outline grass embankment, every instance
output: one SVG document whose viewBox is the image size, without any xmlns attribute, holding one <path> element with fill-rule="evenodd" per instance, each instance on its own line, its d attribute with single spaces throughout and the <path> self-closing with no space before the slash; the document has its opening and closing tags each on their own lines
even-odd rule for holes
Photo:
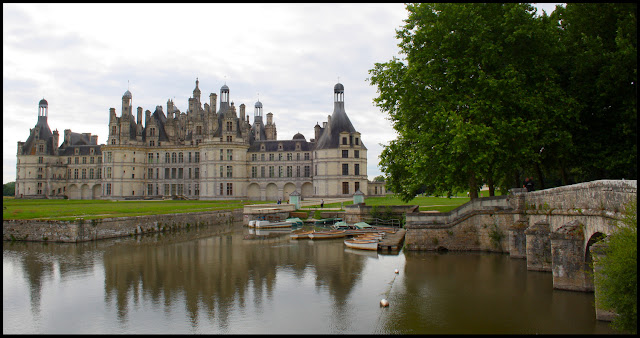
<svg viewBox="0 0 640 338">
<path fill-rule="evenodd" d="M 153 201 L 122 201 L 100 200 L 71 200 L 23 199 L 3 198 L 3 219 L 37 219 L 60 220 L 73 220 L 78 217 L 89 219 L 96 219 L 112 217 L 122 217 L 180 213 L 238 209 L 248 204 L 269 203 L 273 201 L 262 202 L 256 201 L 225 201 L 175 200 Z"/>
</svg>

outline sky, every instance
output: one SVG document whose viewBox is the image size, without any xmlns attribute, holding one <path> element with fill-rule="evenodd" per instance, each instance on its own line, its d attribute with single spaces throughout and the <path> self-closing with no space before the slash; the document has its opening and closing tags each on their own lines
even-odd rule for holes
<svg viewBox="0 0 640 338">
<path fill-rule="evenodd" d="M 386 114 L 373 104 L 378 90 L 368 79 L 375 64 L 389 61 L 395 56 L 400 58 L 396 30 L 403 26 L 407 13 L 403 3 L 340 4 L 336 3 L 218 4 L 9 4 L 3 3 L 3 184 L 16 180 L 17 141 L 25 141 L 37 121 L 38 103 L 43 98 L 48 101 L 48 124 L 52 131 L 57 129 L 62 140 L 65 128 L 77 133 L 97 134 L 99 145 L 107 141 L 109 108 L 116 108 L 117 116 L 121 115 L 121 98 L 125 91 L 131 91 L 134 111 L 139 107 L 153 112 L 159 104 L 165 109 L 170 98 L 181 112 L 185 112 L 198 78 L 202 102 L 208 102 L 209 93 L 220 94 L 220 88 L 225 84 L 229 87 L 230 99 L 238 108 L 243 102 L 252 124 L 255 101 L 262 101 L 264 116 L 271 111 L 279 139 L 286 140 L 299 132 L 308 140 L 313 137 L 316 123 L 322 124 L 333 111 L 333 87 L 338 82 L 344 85 L 345 110 L 368 150 L 367 173 L 370 179 L 382 174 L 378 164 L 381 151 L 396 135 Z M 551 14 L 556 4 L 546 3 L 535 6 Z"/>
</svg>

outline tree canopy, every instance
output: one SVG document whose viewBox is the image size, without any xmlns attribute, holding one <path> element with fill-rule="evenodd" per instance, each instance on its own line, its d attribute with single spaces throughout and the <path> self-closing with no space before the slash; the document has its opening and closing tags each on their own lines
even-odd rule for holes
<svg viewBox="0 0 640 338">
<path fill-rule="evenodd" d="M 568 46 L 566 42 L 577 28 L 568 21 L 579 14 L 569 6 L 564 13 L 558 9 L 550 16 L 537 16 L 535 8 L 528 4 L 506 3 L 424 3 L 406 5 L 408 17 L 396 34 L 403 59 L 394 58 L 386 63 L 378 63 L 369 71 L 371 84 L 377 86 L 379 96 L 373 100 L 388 116 L 399 136 L 383 148 L 380 165 L 386 177 L 388 187 L 406 200 L 412 199 L 418 191 L 443 195 L 467 190 L 474 199 L 480 187 L 487 183 L 492 195 L 496 187 L 506 190 L 512 187 L 520 187 L 523 176 L 537 176 L 539 188 L 559 180 L 567 184 L 570 173 L 577 179 L 592 177 L 581 173 L 598 171 L 586 166 L 586 160 L 576 159 L 584 148 L 597 141 L 583 142 L 579 132 L 594 127 L 583 122 L 588 104 L 577 93 L 575 79 L 581 67 L 575 63 L 580 56 Z M 632 159 L 635 167 L 635 96 L 628 96 L 625 102 L 634 102 L 623 112 L 616 112 L 622 120 L 599 132 L 604 134 L 623 127 L 627 141 L 620 145 L 625 154 L 608 149 L 609 154 L 619 156 L 619 167 L 624 167 Z M 635 75 L 635 39 L 627 32 L 620 39 L 626 50 L 618 56 L 625 61 L 618 68 L 630 67 L 627 72 Z M 621 14 L 627 31 L 635 21 Z M 615 82 L 616 76 L 607 72 L 602 81 Z"/>
</svg>

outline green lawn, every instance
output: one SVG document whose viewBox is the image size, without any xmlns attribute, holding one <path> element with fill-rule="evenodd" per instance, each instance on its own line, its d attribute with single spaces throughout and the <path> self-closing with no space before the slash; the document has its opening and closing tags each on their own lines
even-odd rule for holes
<svg viewBox="0 0 640 338">
<path fill-rule="evenodd" d="M 470 200 L 468 197 L 456 197 L 452 198 L 440 197 L 419 196 L 408 202 L 404 202 L 398 198 L 391 195 L 381 197 L 365 197 L 365 204 L 371 206 L 402 205 L 418 205 L 420 211 L 431 211 L 448 212 L 466 203 Z M 338 208 L 342 205 L 350 205 L 354 203 L 351 200 L 343 204 L 339 203 L 335 203 L 325 204 L 325 208 Z M 308 207 L 304 207 L 301 209 L 315 209 L 319 206 L 310 206 Z"/>
<path fill-rule="evenodd" d="M 246 204 L 267 203 L 273 203 L 273 201 L 205 201 L 193 200 L 134 201 L 86 200 L 47 200 L 3 198 L 3 219 L 41 219 L 72 220 L 79 216 L 88 219 L 92 219 L 112 217 L 136 216 L 162 214 L 196 212 L 236 209 L 241 208 Z"/>
</svg>

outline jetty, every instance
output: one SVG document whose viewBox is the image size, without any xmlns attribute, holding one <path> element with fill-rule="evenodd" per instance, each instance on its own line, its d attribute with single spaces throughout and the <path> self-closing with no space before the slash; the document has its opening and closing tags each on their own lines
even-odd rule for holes
<svg viewBox="0 0 640 338">
<path fill-rule="evenodd" d="M 404 241 L 406 230 L 404 229 L 400 229 L 394 233 L 390 233 L 386 234 L 378 244 L 378 251 L 387 252 L 392 252 L 399 251 L 402 247 Z"/>
</svg>

